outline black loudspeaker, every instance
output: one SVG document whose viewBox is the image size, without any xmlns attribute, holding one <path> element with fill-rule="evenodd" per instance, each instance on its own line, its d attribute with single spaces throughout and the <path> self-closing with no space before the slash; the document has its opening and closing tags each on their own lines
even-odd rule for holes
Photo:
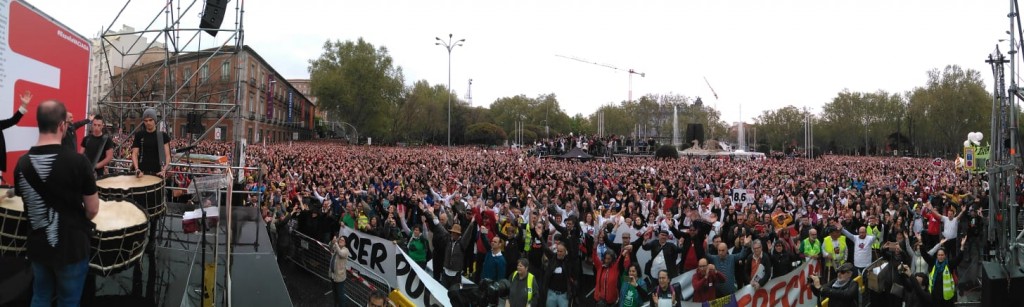
<svg viewBox="0 0 1024 307">
<path fill-rule="evenodd" d="M 695 139 L 699 142 L 699 145 L 703 145 L 705 141 L 704 128 L 702 124 L 687 124 L 686 133 L 686 137 L 683 143 L 687 146 Z"/>
<path fill-rule="evenodd" d="M 227 5 L 230 0 L 206 0 L 206 5 L 201 18 L 200 28 L 207 29 L 219 29 L 223 21 Z M 206 32 L 212 36 L 216 36 L 218 30 L 206 30 Z"/>
<path fill-rule="evenodd" d="M 201 115 L 196 113 L 187 113 L 187 123 L 186 125 L 188 133 L 197 134 L 201 134 L 203 131 L 203 127 L 201 121 Z"/>
<path fill-rule="evenodd" d="M 1024 291 L 1024 272 L 1021 268 L 1017 268 L 1010 270 L 1004 270 L 1004 267 L 999 263 L 986 261 L 982 263 L 982 296 L 981 300 L 982 306 L 1024 306 L 1024 296 L 1019 295 Z"/>
</svg>

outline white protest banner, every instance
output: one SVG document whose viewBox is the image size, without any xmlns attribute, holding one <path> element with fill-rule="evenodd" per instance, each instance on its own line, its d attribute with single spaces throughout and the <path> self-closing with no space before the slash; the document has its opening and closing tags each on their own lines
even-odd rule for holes
<svg viewBox="0 0 1024 307">
<path fill-rule="evenodd" d="M 712 306 L 735 307 L 766 307 L 771 306 L 792 307 L 815 306 L 817 301 L 810 289 L 811 285 L 807 283 L 807 278 L 812 274 L 817 274 L 819 267 L 814 259 L 801 265 L 793 271 L 783 276 L 772 279 L 762 287 L 756 290 L 750 285 L 744 286 L 732 295 L 707 302 L 683 302 L 682 307 L 708 307 Z"/>
<path fill-rule="evenodd" d="M 379 278 L 383 278 L 382 282 L 393 286 L 398 284 L 396 272 L 397 264 L 396 258 L 399 258 L 395 251 L 397 248 L 393 242 L 346 227 L 342 227 L 340 234 L 346 238 L 346 244 L 350 251 L 349 266 L 359 271 L 360 275 Z"/>
<path fill-rule="evenodd" d="M 418 306 L 442 307 L 451 307 L 447 289 L 442 285 L 431 277 L 431 275 L 415 264 L 403 250 L 397 249 L 401 256 L 397 258 L 398 289 L 411 301 Z"/>
</svg>

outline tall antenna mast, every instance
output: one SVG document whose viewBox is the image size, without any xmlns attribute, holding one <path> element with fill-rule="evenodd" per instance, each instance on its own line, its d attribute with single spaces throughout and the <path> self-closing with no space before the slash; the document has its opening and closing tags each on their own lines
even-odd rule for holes
<svg viewBox="0 0 1024 307">
<path fill-rule="evenodd" d="M 466 97 L 469 104 L 471 106 L 473 105 L 472 90 L 473 79 L 471 77 L 468 81 L 468 86 L 467 93 Z"/>
</svg>

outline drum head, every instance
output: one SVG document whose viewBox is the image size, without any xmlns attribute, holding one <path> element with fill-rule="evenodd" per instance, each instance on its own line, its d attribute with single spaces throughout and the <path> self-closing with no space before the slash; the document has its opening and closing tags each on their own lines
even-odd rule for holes
<svg viewBox="0 0 1024 307">
<path fill-rule="evenodd" d="M 136 204 L 130 201 L 102 201 L 101 199 L 98 213 L 93 221 L 96 225 L 96 230 L 103 232 L 112 231 L 127 228 L 133 226 L 144 224 L 148 222 L 148 218 L 145 212 L 140 209 Z"/>
<path fill-rule="evenodd" d="M 3 201 L 0 201 L 0 208 L 3 208 L 11 210 L 24 212 L 24 205 L 21 197 L 14 196 L 16 197 L 4 198 Z M 0 188 L 0 195 L 5 195 L 10 188 Z"/>
<path fill-rule="evenodd" d="M 149 175 L 143 175 L 141 178 L 134 175 L 117 175 L 115 176 L 109 176 L 99 179 L 96 183 L 98 187 L 107 188 L 121 188 L 123 189 L 139 187 L 144 187 L 154 185 L 161 183 L 163 179 L 157 176 Z"/>
</svg>

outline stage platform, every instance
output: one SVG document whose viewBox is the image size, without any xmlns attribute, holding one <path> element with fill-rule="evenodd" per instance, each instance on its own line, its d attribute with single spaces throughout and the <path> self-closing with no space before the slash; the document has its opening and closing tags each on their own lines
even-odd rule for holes
<svg viewBox="0 0 1024 307">
<path fill-rule="evenodd" d="M 82 306 L 151 306 L 170 307 L 203 306 L 201 295 L 202 275 L 201 232 L 187 234 L 183 232 L 180 214 L 188 206 L 177 204 L 168 204 L 168 213 L 151 225 L 156 226 L 151 245 L 138 263 L 108 276 L 93 275 L 95 279 L 95 291 L 89 291 L 87 287 Z M 254 210 L 256 218 L 240 223 L 238 241 L 232 246 L 231 267 L 227 267 L 226 216 L 222 216 L 221 224 L 215 229 L 210 229 L 206 236 L 206 259 L 208 265 L 216 264 L 215 284 L 212 288 L 214 306 L 227 306 L 229 298 L 232 306 L 293 306 L 263 221 Z M 232 288 L 231 297 L 227 297 L 228 282 L 225 275 L 227 270 L 231 271 L 230 284 Z M 28 301 L 20 300 L 5 306 L 27 306 Z M 89 292 L 96 294 L 91 298 L 87 296 Z"/>
</svg>

